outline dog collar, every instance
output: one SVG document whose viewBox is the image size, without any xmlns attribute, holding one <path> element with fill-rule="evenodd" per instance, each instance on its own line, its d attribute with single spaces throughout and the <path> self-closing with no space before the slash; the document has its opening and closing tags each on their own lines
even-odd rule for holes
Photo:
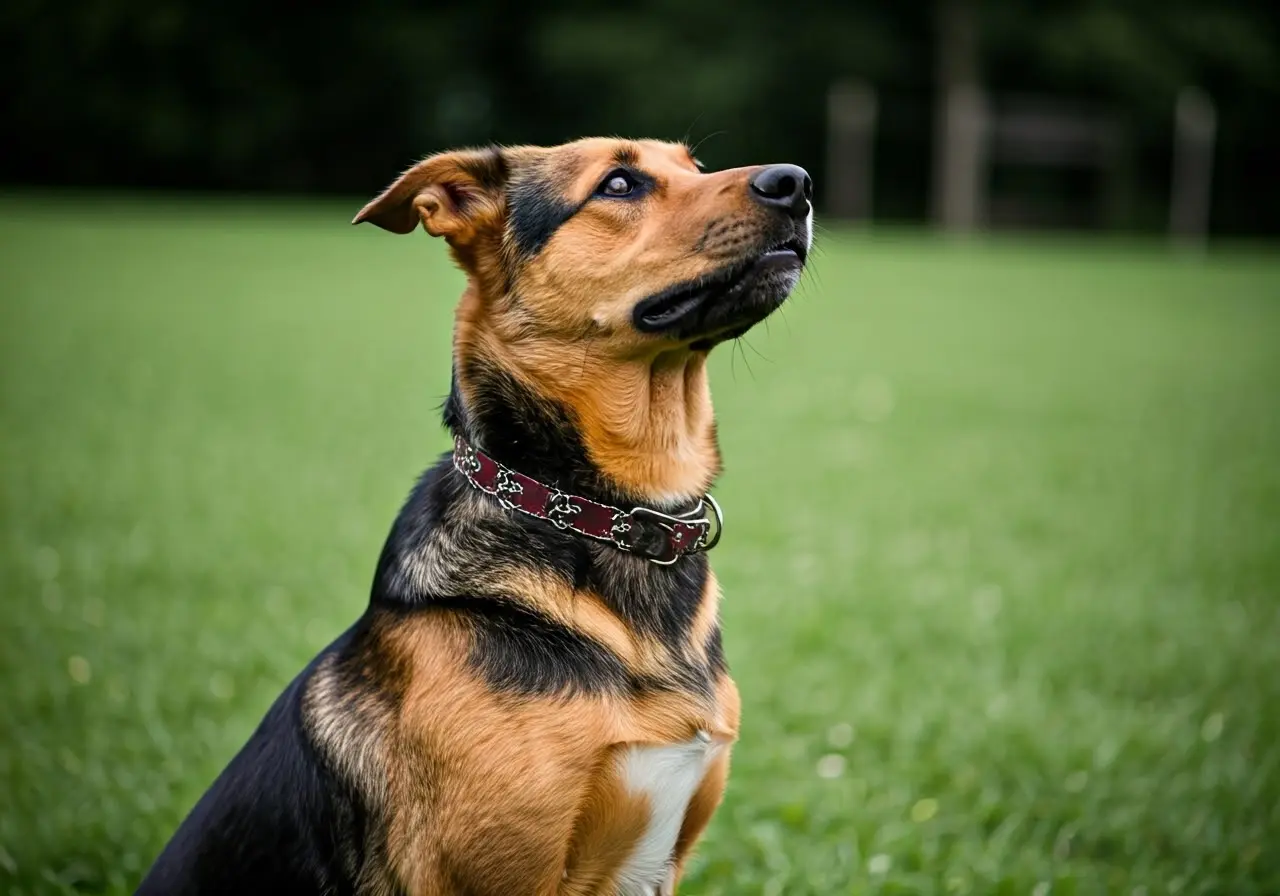
<svg viewBox="0 0 1280 896">
<path fill-rule="evenodd" d="M 569 530 L 593 539 L 609 543 L 626 552 L 638 554 L 659 565 L 672 565 L 682 556 L 712 549 L 720 540 L 723 518 L 719 505 L 709 493 L 688 513 L 672 515 L 650 508 L 638 506 L 629 511 L 563 492 L 506 467 L 477 449 L 460 436 L 455 436 L 453 465 L 472 487 L 496 498 L 502 507 L 548 521 L 558 529 Z M 708 506 L 715 523 L 704 512 Z"/>
</svg>

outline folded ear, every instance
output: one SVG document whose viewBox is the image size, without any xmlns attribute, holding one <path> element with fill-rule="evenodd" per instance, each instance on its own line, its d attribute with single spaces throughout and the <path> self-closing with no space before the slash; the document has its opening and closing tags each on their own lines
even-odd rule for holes
<svg viewBox="0 0 1280 896">
<path fill-rule="evenodd" d="M 388 231 L 403 234 L 412 232 L 420 221 L 431 236 L 444 236 L 452 243 L 465 244 L 484 228 L 501 222 L 504 206 L 504 190 L 509 171 L 502 149 L 491 147 L 447 152 L 429 157 L 406 171 L 383 193 L 364 207 L 353 220 L 353 224 L 368 221 Z"/>
</svg>

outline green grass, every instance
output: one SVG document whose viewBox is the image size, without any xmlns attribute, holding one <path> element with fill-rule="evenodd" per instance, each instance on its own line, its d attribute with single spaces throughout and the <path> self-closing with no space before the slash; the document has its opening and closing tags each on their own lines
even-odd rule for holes
<svg viewBox="0 0 1280 896">
<path fill-rule="evenodd" d="M 1280 262 L 1259 250 L 1178 260 L 1158 246 L 998 239 L 960 247 L 921 237 L 829 234 L 804 292 L 735 358 L 721 350 L 712 375 L 728 472 L 718 490 L 729 524 L 713 561 L 724 585 L 727 650 L 744 699 L 744 723 L 729 792 L 695 862 L 685 891 L 694 894 L 979 893 L 1280 893 Z M 0 892 L 126 892 L 292 674 L 361 611 L 381 539 L 414 477 L 446 444 L 436 407 L 447 387 L 451 306 L 461 286 L 438 244 L 345 226 L 354 206 L 6 199 L 0 206 L 0 651 Z"/>
</svg>

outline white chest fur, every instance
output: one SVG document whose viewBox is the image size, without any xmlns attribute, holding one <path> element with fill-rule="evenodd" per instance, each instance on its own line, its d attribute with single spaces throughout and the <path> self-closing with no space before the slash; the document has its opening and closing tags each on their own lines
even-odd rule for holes
<svg viewBox="0 0 1280 896">
<path fill-rule="evenodd" d="M 618 879 L 618 896 L 653 896 L 668 880 L 672 855 L 688 805 L 703 779 L 708 765 L 720 748 L 704 731 L 694 738 L 679 744 L 632 746 L 620 756 L 620 764 L 624 782 L 631 793 L 648 797 L 651 815 L 647 828 L 623 867 Z"/>
</svg>

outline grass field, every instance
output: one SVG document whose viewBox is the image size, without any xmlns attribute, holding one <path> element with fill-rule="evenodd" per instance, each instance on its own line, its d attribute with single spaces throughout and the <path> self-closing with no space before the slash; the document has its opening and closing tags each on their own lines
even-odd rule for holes
<svg viewBox="0 0 1280 896">
<path fill-rule="evenodd" d="M 724 586 L 727 652 L 744 698 L 744 727 L 729 791 L 684 888 L 690 894 L 1280 893 L 1280 258 L 1243 250 L 1179 261 L 1157 246 L 1001 239 L 960 247 L 921 237 L 830 233 L 803 293 L 740 352 L 720 351 L 712 375 L 728 472 L 718 490 L 729 524 L 713 559 Z M 446 444 L 436 408 L 447 387 L 451 306 L 461 284 L 435 243 L 346 226 L 354 206 L 9 199 L 0 208 L 0 713 L 0 893 L 128 893 L 168 835 L 294 673 L 361 611 L 382 537 L 414 477 Z"/>
</svg>

